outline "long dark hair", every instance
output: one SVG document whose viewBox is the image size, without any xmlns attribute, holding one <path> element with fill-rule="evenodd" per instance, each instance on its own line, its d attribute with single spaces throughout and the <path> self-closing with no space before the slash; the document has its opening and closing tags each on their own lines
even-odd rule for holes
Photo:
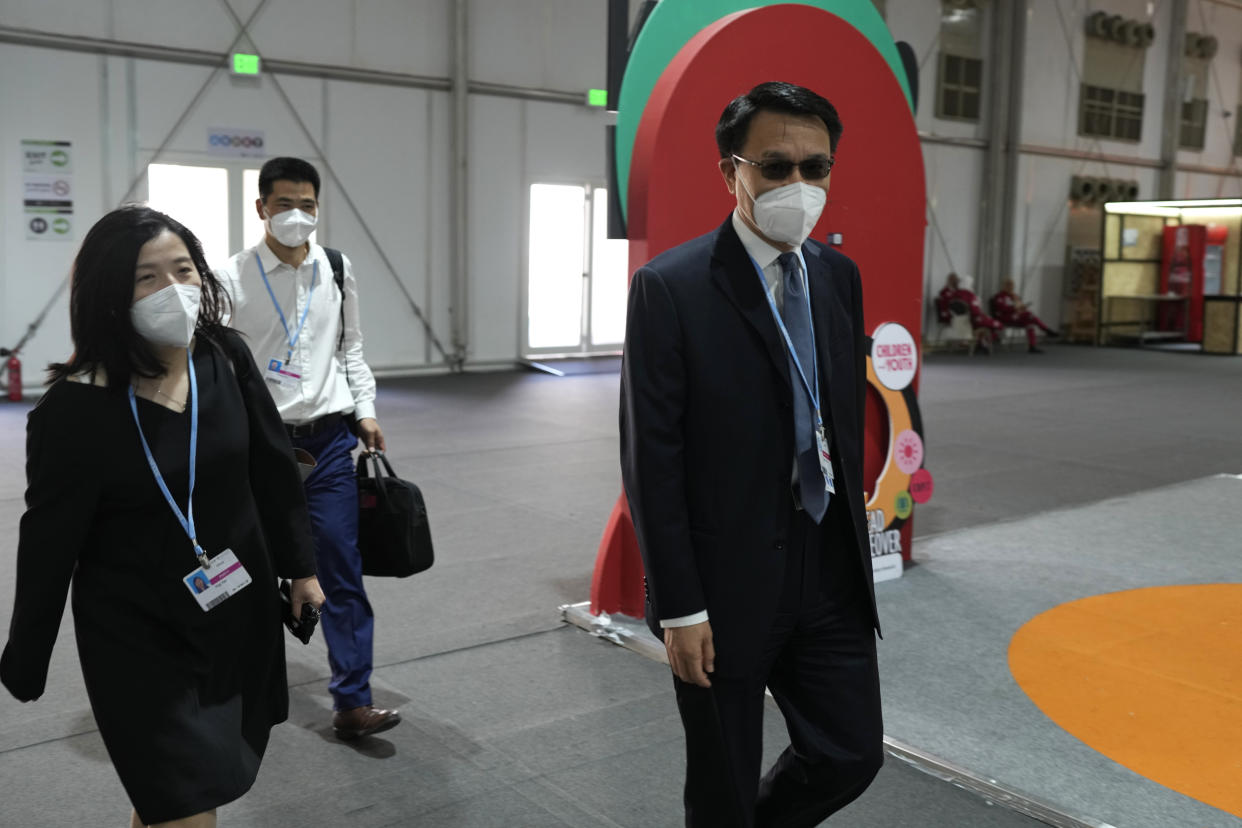
<svg viewBox="0 0 1242 828">
<path fill-rule="evenodd" d="M 141 247 L 165 231 L 175 233 L 184 243 L 201 278 L 201 302 L 196 332 L 210 333 L 219 328 L 229 300 L 207 263 L 200 242 L 185 226 L 164 213 L 142 205 L 125 205 L 105 215 L 88 231 L 74 262 L 70 300 L 70 320 L 74 351 L 66 362 L 49 365 L 49 382 L 84 371 L 104 368 L 111 389 L 125 389 L 135 374 L 146 377 L 160 377 L 165 371 L 148 342 L 133 329 L 130 316 L 138 257 Z"/>
</svg>

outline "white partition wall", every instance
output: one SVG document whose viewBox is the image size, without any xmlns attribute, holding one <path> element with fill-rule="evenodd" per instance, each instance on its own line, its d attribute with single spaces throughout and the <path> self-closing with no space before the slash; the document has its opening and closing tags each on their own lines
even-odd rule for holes
<svg viewBox="0 0 1242 828">
<path fill-rule="evenodd" d="M 168 203 L 169 178 L 229 169 L 226 195 L 219 181 L 203 189 L 203 202 L 228 204 L 236 215 L 212 220 L 187 213 L 184 221 L 218 252 L 223 237 L 234 250 L 255 233 L 253 172 L 265 160 L 214 157 L 207 143 L 210 130 L 224 128 L 262 133 L 265 155 L 298 155 L 316 163 L 323 177 L 319 242 L 342 248 L 359 274 L 367 357 L 380 372 L 443 369 L 448 363 L 431 338 L 452 353 L 453 104 L 451 90 L 454 5 L 451 0 L 396 0 L 347 5 L 327 0 L 230 0 L 240 21 L 255 16 L 236 50 L 259 53 L 276 70 L 251 78 L 232 77 L 202 62 L 229 49 L 239 30 L 222 3 L 40 0 L 0 0 L 0 158 L 0 293 L 0 344 L 12 345 L 57 292 L 87 227 L 121 200 Z M 471 84 L 492 84 L 469 95 L 465 251 L 465 366 L 512 365 L 519 356 L 520 292 L 525 270 L 528 182 L 542 173 L 588 181 L 604 181 L 604 111 L 585 106 L 585 90 L 604 86 L 605 7 L 588 2 L 467 2 L 466 44 Z M 55 241 L 27 240 L 19 151 L 23 140 L 69 140 L 73 154 L 73 230 Z M 65 357 L 69 349 L 66 293 L 57 298 L 45 322 L 23 350 L 26 384 L 33 390 L 47 362 Z M 119 43 L 139 44 L 138 57 L 118 55 Z M 145 166 L 162 163 L 151 192 Z M 430 336 L 410 305 L 420 308 L 432 328 Z"/>
<path fill-rule="evenodd" d="M 226 168 L 229 187 L 228 245 L 235 247 L 255 231 L 246 174 L 264 160 L 222 157 L 208 145 L 212 129 L 261 133 L 266 155 L 289 154 L 311 159 L 323 172 L 321 242 L 344 249 L 359 273 L 367 356 L 382 373 L 511 365 L 523 355 L 526 333 L 531 185 L 539 183 L 598 185 L 606 181 L 604 134 L 609 115 L 584 104 L 585 90 L 605 84 L 606 4 L 601 0 L 465 0 L 465 27 L 456 28 L 458 0 L 233 0 L 206 3 L 189 0 L 0 0 L 0 290 L 0 345 L 13 345 L 50 301 L 53 310 L 23 351 L 27 384 L 34 388 L 46 363 L 69 353 L 66 296 L 56 294 L 88 225 L 120 201 L 148 198 L 147 164 Z M 1139 181 L 1141 198 L 1155 195 L 1161 164 L 1161 132 L 1173 12 L 1181 3 L 1140 0 L 1019 0 L 1014 6 L 1025 33 L 1010 243 L 1001 258 L 1041 317 L 1059 319 L 1070 178 L 1083 175 Z M 978 272 L 992 111 L 991 86 L 1000 68 L 992 24 L 998 0 L 911 0 L 882 4 L 893 36 L 910 43 L 920 64 L 918 125 L 923 141 L 929 200 L 924 293 L 933 295 L 952 268 L 993 286 L 1004 274 Z M 1186 0 L 1186 30 L 1216 36 L 1219 46 L 1204 85 L 1208 109 L 1204 149 L 1177 151 L 1176 197 L 1242 195 L 1234 125 L 1242 106 L 1242 10 L 1237 3 Z M 1078 92 L 1086 45 L 1085 19 L 1096 10 L 1152 23 L 1156 37 L 1144 55 L 1142 140 L 1135 142 L 1086 138 L 1078 134 Z M 74 209 L 67 233 L 30 239 L 20 149 L 27 140 L 69 141 L 73 164 L 64 177 Z M 943 34 L 945 13 L 977 6 L 983 86 L 979 119 L 940 117 L 935 103 L 941 54 L 961 33 Z M 266 66 L 257 78 L 232 77 L 209 64 L 233 49 L 262 54 Z M 465 133 L 458 139 L 452 83 L 457 43 L 466 51 Z M 456 161 L 464 160 L 464 238 L 454 242 Z M 588 348 L 604 348 L 609 323 L 587 309 Z M 592 289 L 613 305 L 624 279 L 614 273 Z M 197 215 L 188 221 L 205 235 L 224 233 Z M 841 152 L 849 153 L 849 124 Z"/>
</svg>

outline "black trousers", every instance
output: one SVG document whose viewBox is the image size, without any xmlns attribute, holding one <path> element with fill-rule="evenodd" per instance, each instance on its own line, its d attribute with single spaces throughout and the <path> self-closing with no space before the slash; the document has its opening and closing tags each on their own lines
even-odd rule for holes
<svg viewBox="0 0 1242 828">
<path fill-rule="evenodd" d="M 883 737 L 875 640 L 859 564 L 854 550 L 824 549 L 822 529 L 799 510 L 792 518 L 782 602 L 759 663 L 745 676 L 713 676 L 710 689 L 673 679 L 687 743 L 687 773 L 684 797 L 687 826 L 698 828 L 815 826 L 862 794 L 883 763 Z M 791 743 L 760 779 L 765 689 L 769 687 L 784 717 Z"/>
</svg>

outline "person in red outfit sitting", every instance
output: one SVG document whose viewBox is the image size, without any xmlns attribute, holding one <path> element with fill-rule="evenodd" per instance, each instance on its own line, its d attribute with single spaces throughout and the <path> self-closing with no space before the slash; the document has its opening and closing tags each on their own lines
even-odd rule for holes
<svg viewBox="0 0 1242 828">
<path fill-rule="evenodd" d="M 1005 326 L 1026 329 L 1029 353 L 1043 353 L 1037 346 L 1037 330 L 1042 330 L 1050 337 L 1058 337 L 1059 333 L 1048 326 L 1030 311 L 1015 290 L 1015 284 L 1013 278 L 1007 278 L 1004 282 L 1001 290 L 990 299 L 990 306 L 993 316 Z"/>
<path fill-rule="evenodd" d="M 1004 325 L 985 314 L 977 297 L 971 289 L 970 277 L 961 278 L 952 271 L 946 278 L 946 285 L 937 296 L 936 303 L 938 318 L 942 324 L 949 324 L 953 314 L 969 313 L 972 328 L 975 334 L 977 343 L 986 353 L 990 353 L 992 343 L 996 341 Z"/>
</svg>

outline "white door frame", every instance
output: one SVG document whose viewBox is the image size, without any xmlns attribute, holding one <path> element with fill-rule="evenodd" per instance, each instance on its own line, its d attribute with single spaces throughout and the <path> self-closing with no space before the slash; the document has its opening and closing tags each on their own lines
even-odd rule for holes
<svg viewBox="0 0 1242 828">
<path fill-rule="evenodd" d="M 603 180 L 548 175 L 526 181 L 523 189 L 522 224 L 524 231 L 521 237 L 521 283 L 519 291 L 519 308 L 518 343 L 519 353 L 523 358 L 535 356 L 588 356 L 620 353 L 621 343 L 592 344 L 591 337 L 593 290 L 592 268 L 594 235 L 593 228 L 594 190 L 608 188 Z M 530 190 L 536 184 L 584 187 L 584 206 L 583 229 L 584 237 L 583 284 L 583 299 L 580 310 L 580 337 L 576 346 L 557 346 L 534 348 L 529 345 L 530 237 L 531 218 L 530 211 Z"/>
</svg>

